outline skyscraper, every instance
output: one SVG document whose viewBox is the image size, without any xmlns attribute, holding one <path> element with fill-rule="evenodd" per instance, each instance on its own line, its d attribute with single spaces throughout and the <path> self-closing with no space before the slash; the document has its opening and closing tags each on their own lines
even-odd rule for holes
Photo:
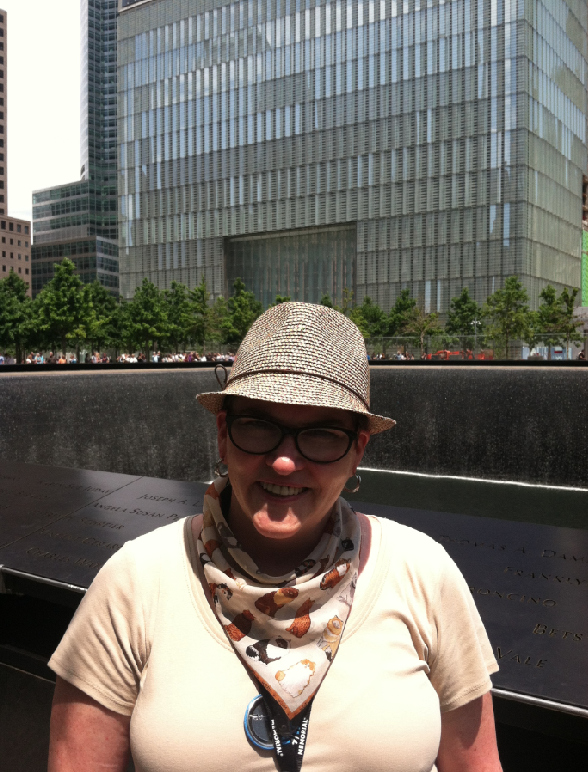
<svg viewBox="0 0 588 772">
<path fill-rule="evenodd" d="M 117 105 L 116 82 L 116 0 L 81 0 L 81 181 L 34 192 L 33 197 L 33 292 L 37 294 L 54 275 L 54 264 L 67 257 L 73 261 L 83 282 L 97 280 L 114 293 L 118 293 L 117 196 L 116 173 L 116 123 Z"/>
<path fill-rule="evenodd" d="M 30 222 L 7 216 L 8 210 L 8 176 L 7 172 L 8 116 L 8 105 L 7 101 L 8 89 L 7 71 L 8 63 L 8 20 L 6 11 L 0 9 L 0 280 L 6 278 L 12 269 L 29 287 L 27 294 L 31 295 L 30 278 Z"/>
<path fill-rule="evenodd" d="M 404 287 L 422 300 L 425 310 L 446 312 L 450 299 L 466 287 L 479 302 L 501 286 L 508 275 L 519 274 L 535 305 L 545 284 L 579 286 L 583 174 L 586 168 L 586 99 L 587 5 L 580 0 L 243 0 L 223 3 L 219 0 L 119 0 L 118 51 L 121 291 L 129 297 L 145 275 L 164 288 L 175 278 L 193 286 L 204 274 L 213 293 L 225 293 L 239 275 L 266 305 L 278 294 L 316 302 L 325 291 L 338 298 L 348 286 L 359 302 L 366 294 L 388 309 Z"/>
</svg>

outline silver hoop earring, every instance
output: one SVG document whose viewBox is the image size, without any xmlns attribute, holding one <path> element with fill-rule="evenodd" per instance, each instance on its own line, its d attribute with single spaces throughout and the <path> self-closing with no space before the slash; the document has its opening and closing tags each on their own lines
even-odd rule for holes
<svg viewBox="0 0 588 772">
<path fill-rule="evenodd" d="M 360 475 L 356 473 L 354 476 L 356 479 L 356 487 L 352 489 L 348 489 L 345 484 L 343 490 L 349 493 L 355 493 L 359 491 L 361 483 L 361 479 Z"/>
<path fill-rule="evenodd" d="M 214 468 L 214 473 L 216 477 L 227 477 L 228 475 L 228 468 L 223 473 L 221 470 L 221 465 L 225 465 L 222 459 L 219 459 L 216 463 L 215 467 Z"/>
</svg>

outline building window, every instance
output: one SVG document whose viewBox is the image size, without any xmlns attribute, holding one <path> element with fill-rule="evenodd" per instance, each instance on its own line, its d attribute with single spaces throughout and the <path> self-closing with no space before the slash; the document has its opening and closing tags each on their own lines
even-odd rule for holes
<svg viewBox="0 0 588 772">
<path fill-rule="evenodd" d="M 29 235 L 29 226 L 25 225 L 25 234 L 28 235 Z"/>
<path fill-rule="evenodd" d="M 29 260 L 29 256 L 27 255 L 25 255 L 25 262 L 28 262 Z"/>
<path fill-rule="evenodd" d="M 6 265 L 3 265 L 2 267 L 2 271 L 5 272 L 6 272 Z"/>
<path fill-rule="evenodd" d="M 21 260 L 22 258 L 21 254 L 18 254 L 18 259 Z"/>
<path fill-rule="evenodd" d="M 9 223 L 9 230 L 12 231 L 14 230 L 14 223 L 10 222 Z"/>
<path fill-rule="evenodd" d="M 22 228 L 20 224 L 17 224 L 17 232 L 20 233 L 22 232 Z M 20 242 L 19 243 L 20 245 Z"/>
<path fill-rule="evenodd" d="M 10 245 L 13 245 L 14 244 L 14 240 L 12 237 L 10 240 Z"/>
<path fill-rule="evenodd" d="M 28 241 L 25 241 L 25 247 L 28 247 L 29 245 Z"/>
<path fill-rule="evenodd" d="M 2 251 L 2 257 L 5 258 L 6 256 L 6 251 Z"/>
<path fill-rule="evenodd" d="M 14 254 L 12 251 L 10 254 L 10 258 L 13 259 L 14 255 Z"/>
<path fill-rule="evenodd" d="M 25 274 L 28 275 L 29 273 L 29 268 L 25 268 Z"/>
<path fill-rule="evenodd" d="M 4 230 L 6 230 L 6 221 L 2 220 L 4 221 L 0 221 L 0 228 Z"/>
<path fill-rule="evenodd" d="M 22 268 L 20 266 L 18 269 L 19 274 L 23 273 L 22 272 Z"/>
<path fill-rule="evenodd" d="M 18 241 L 18 245 L 20 248 L 21 244 L 21 242 L 19 239 Z"/>
</svg>

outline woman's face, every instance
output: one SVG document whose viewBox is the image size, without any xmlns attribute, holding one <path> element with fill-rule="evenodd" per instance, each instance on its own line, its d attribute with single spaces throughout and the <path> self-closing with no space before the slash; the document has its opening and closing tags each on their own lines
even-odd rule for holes
<svg viewBox="0 0 588 772">
<path fill-rule="evenodd" d="M 221 457 L 228 467 L 233 493 L 231 516 L 245 518 L 261 536 L 273 539 L 286 539 L 321 530 L 325 521 L 347 480 L 354 475 L 363 455 L 369 436 L 369 431 L 359 430 L 357 439 L 343 458 L 333 463 L 325 464 L 312 463 L 301 455 L 292 436 L 286 435 L 277 449 L 264 455 L 253 455 L 243 452 L 233 444 L 228 435 L 225 410 L 217 413 L 218 444 Z M 292 428 L 327 426 L 351 430 L 356 430 L 356 418 L 349 412 L 331 408 L 280 404 L 234 396 L 231 401 L 231 414 L 261 418 Z M 291 488 L 287 495 L 279 495 L 274 486 Z"/>
</svg>

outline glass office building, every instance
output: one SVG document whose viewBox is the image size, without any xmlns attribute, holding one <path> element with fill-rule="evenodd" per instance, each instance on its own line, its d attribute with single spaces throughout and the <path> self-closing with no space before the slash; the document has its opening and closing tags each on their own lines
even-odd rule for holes
<svg viewBox="0 0 588 772">
<path fill-rule="evenodd" d="M 509 276 L 519 274 L 535 303 L 544 285 L 580 285 L 582 177 L 586 167 L 586 88 L 587 4 L 581 0 L 338 0 L 119 0 L 118 69 L 119 214 L 121 292 L 129 297 L 145 275 L 164 288 L 175 279 L 193 286 L 204 274 L 214 294 L 228 293 L 233 278 L 240 275 L 266 304 L 277 292 L 302 300 L 317 300 L 324 291 L 339 298 L 344 287 L 352 288 L 358 301 L 367 294 L 387 309 L 405 287 L 431 311 L 446 312 L 450 298 L 466 287 L 481 302 Z"/>
<path fill-rule="evenodd" d="M 33 192 L 33 206 L 32 288 L 35 295 L 54 276 L 54 265 L 66 256 L 73 261 L 83 282 L 98 281 L 114 293 L 119 292 L 116 142 L 117 106 L 116 67 L 117 0 L 81 0 L 81 124 L 80 129 L 81 181 Z"/>
</svg>

